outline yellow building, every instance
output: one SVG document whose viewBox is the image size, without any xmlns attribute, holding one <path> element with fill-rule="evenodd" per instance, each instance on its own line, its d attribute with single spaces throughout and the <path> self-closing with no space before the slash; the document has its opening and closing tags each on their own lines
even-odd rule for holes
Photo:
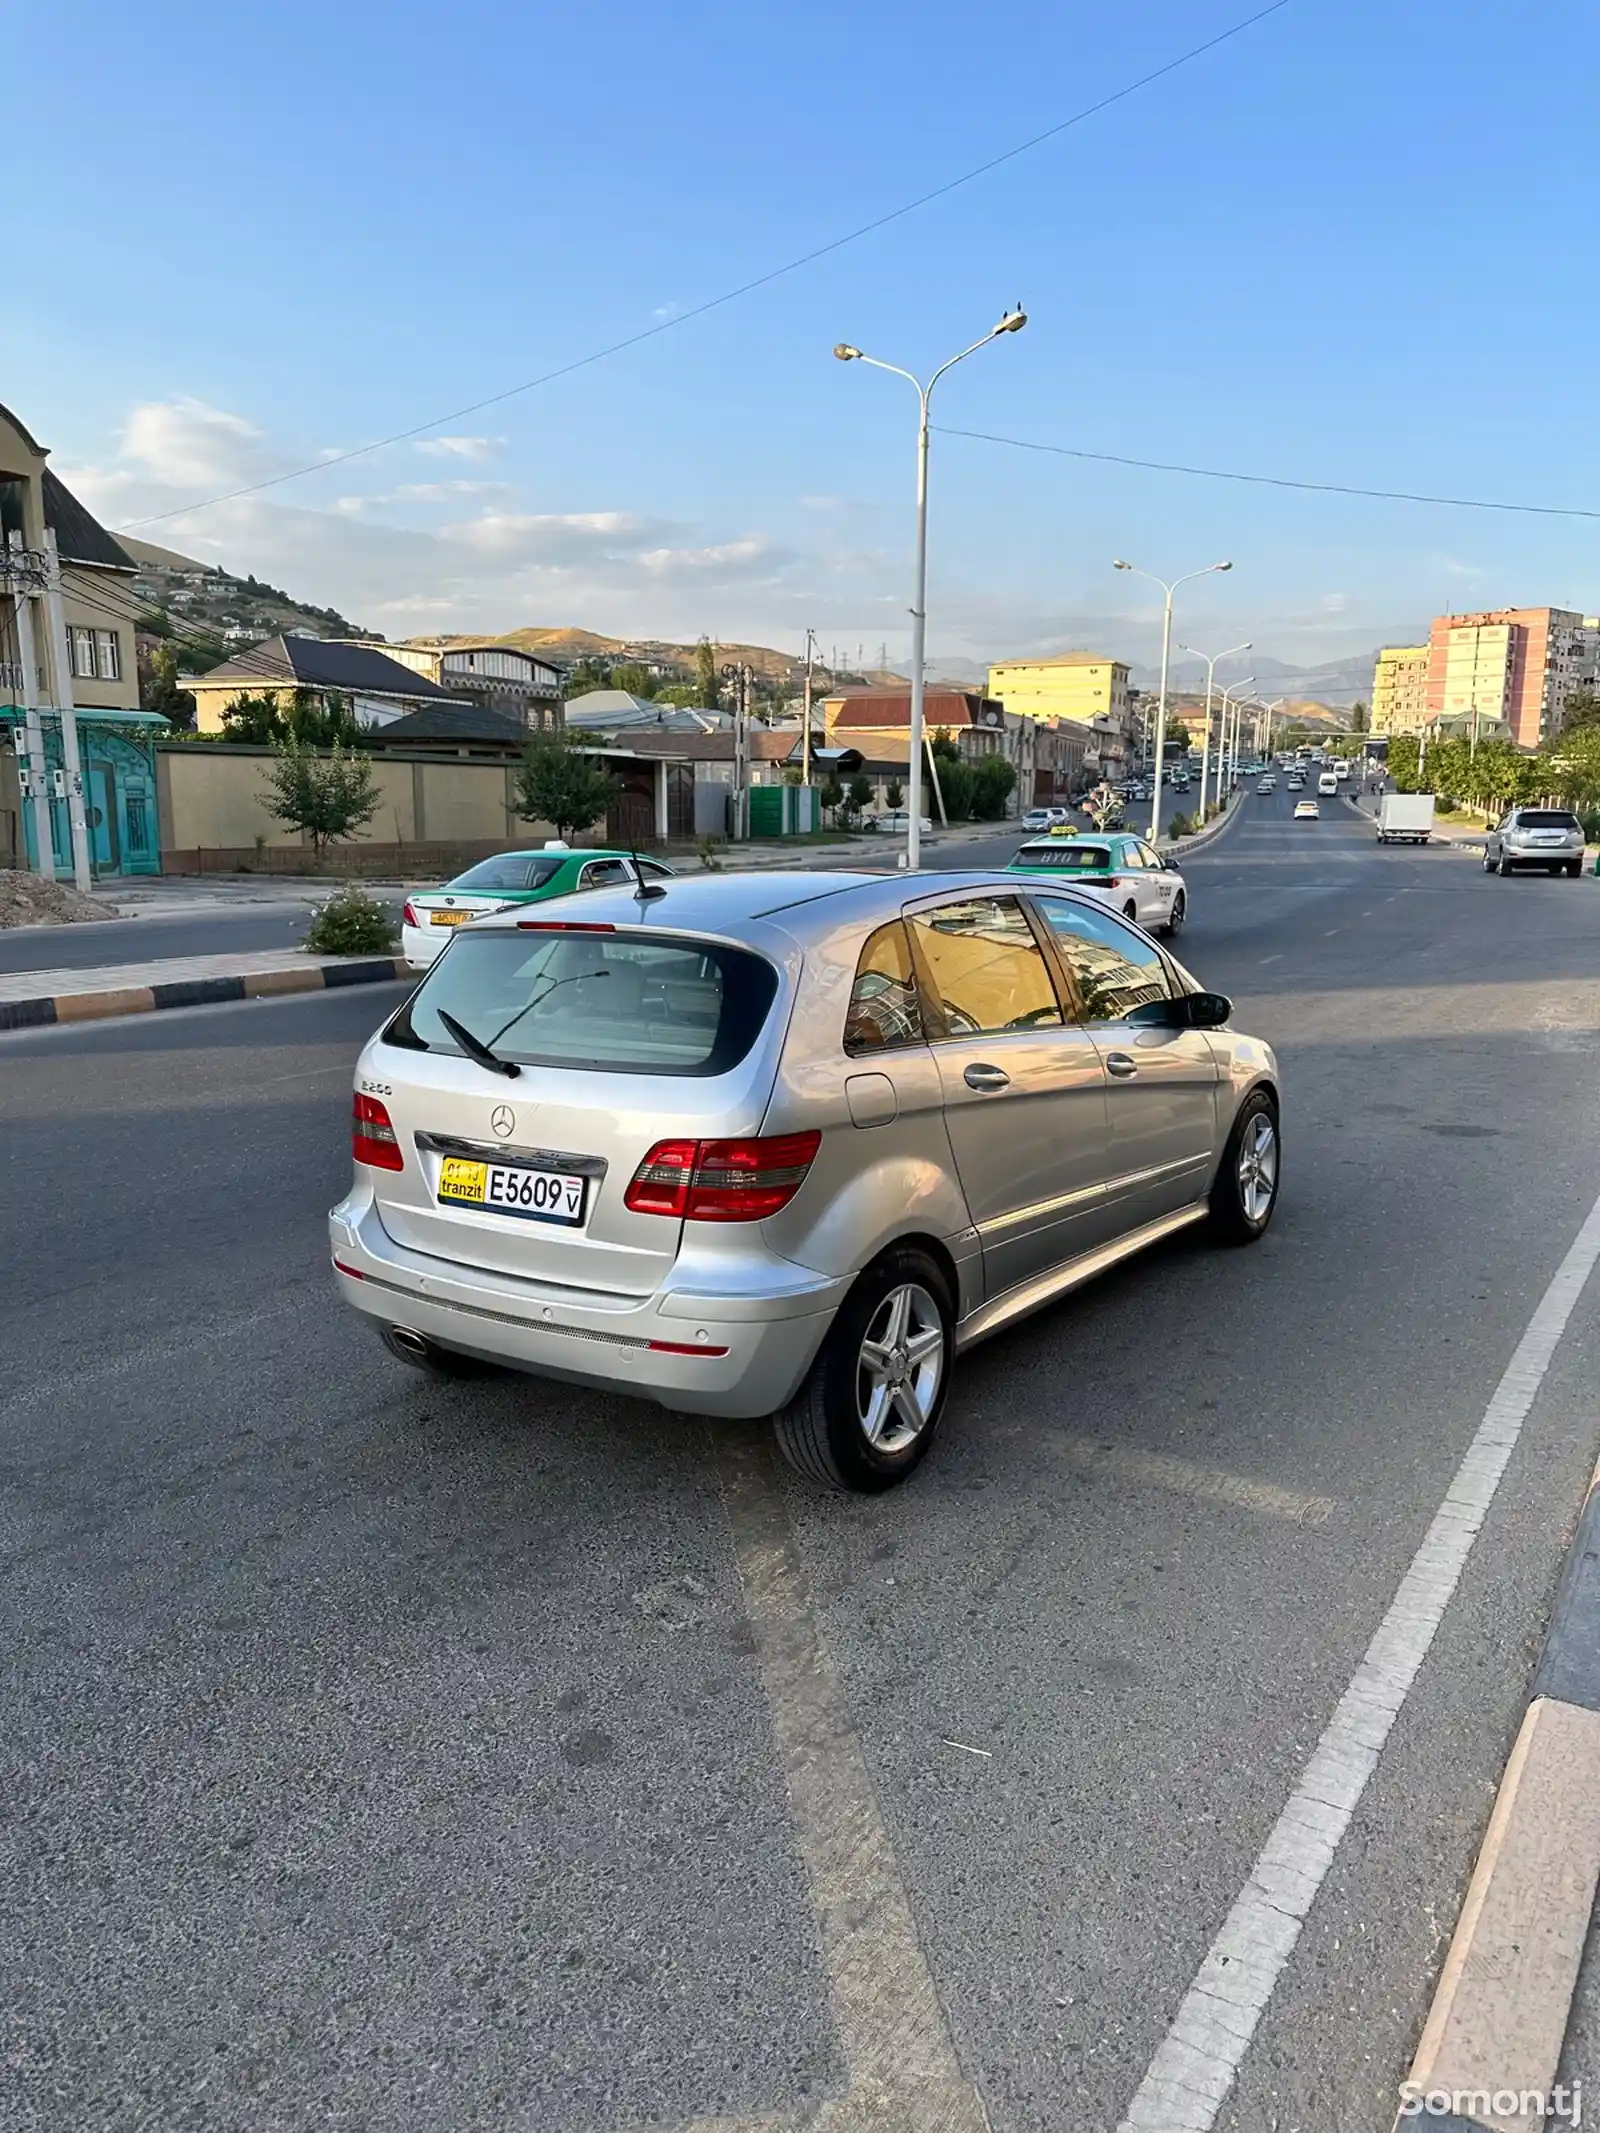
<svg viewBox="0 0 1600 2133">
<path fill-rule="evenodd" d="M 1427 684 L 1430 652 L 1429 645 L 1384 648 L 1378 655 L 1374 678 L 1369 730 L 1375 735 L 1413 735 L 1419 733 L 1427 716 Z"/>
<path fill-rule="evenodd" d="M 1086 726 L 1107 717 L 1120 732 L 1125 728 L 1128 712 L 1128 664 L 1086 651 L 1044 659 L 1010 661 L 989 667 L 988 695 L 1001 701 L 1008 711 L 1046 722 L 1064 718 Z"/>
</svg>

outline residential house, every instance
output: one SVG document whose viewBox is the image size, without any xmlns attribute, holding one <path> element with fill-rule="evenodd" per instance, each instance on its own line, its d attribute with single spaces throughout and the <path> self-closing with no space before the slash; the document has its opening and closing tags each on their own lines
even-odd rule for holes
<svg viewBox="0 0 1600 2133">
<path fill-rule="evenodd" d="M 595 689 L 568 700 L 564 708 L 567 726 L 592 732 L 627 733 L 650 730 L 667 730 L 679 732 L 706 732 L 733 729 L 733 715 L 722 710 L 672 706 L 619 689 Z"/>
<path fill-rule="evenodd" d="M 91 866 L 101 876 L 160 872 L 153 739 L 166 720 L 138 709 L 135 565 L 119 544 L 48 467 L 48 452 L 12 413 L 0 406 L 0 547 L 9 555 L 19 543 L 22 562 L 0 568 L 0 865 L 40 866 L 35 809 L 22 804 L 20 738 L 25 729 L 20 610 L 27 605 L 35 651 L 33 686 L 52 791 L 48 794 L 53 867 L 70 874 L 72 857 L 67 800 L 53 789 L 66 761 L 59 706 L 66 700 L 75 707 Z M 46 581 L 46 532 L 53 534 L 60 565 L 60 611 L 66 642 L 65 672 L 58 672 L 49 600 L 38 591 Z"/>
<path fill-rule="evenodd" d="M 424 637 L 374 647 L 455 696 L 516 717 L 527 730 L 562 724 L 562 672 L 555 664 L 524 649 L 492 639 Z"/>
<path fill-rule="evenodd" d="M 923 711 L 926 739 L 947 733 L 964 761 L 975 762 L 987 755 L 1001 754 L 1011 761 L 1017 774 L 1007 811 L 1015 813 L 1032 803 L 1036 783 L 1038 722 L 1031 717 L 1008 712 L 1002 704 L 980 692 L 937 686 L 925 690 Z M 825 698 L 822 707 L 827 741 L 859 747 L 871 766 L 883 766 L 888 776 L 902 782 L 910 759 L 910 689 L 901 686 L 852 690 Z"/>
<path fill-rule="evenodd" d="M 283 707 L 301 690 L 322 701 L 336 695 L 348 701 L 360 726 L 378 729 L 422 707 L 459 704 L 459 697 L 372 646 L 286 632 L 236 654 L 204 674 L 184 681 L 196 700 L 196 724 L 199 732 L 222 733 L 224 711 L 242 695 L 267 696 Z"/>
</svg>

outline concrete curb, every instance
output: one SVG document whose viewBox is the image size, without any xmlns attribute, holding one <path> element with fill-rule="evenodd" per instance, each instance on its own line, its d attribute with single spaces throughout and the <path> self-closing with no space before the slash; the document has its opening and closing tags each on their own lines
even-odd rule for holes
<svg viewBox="0 0 1600 2133">
<path fill-rule="evenodd" d="M 1554 2090 L 1600 1875 L 1600 1471 L 1596 1468 L 1574 1536 L 1538 1669 L 1409 2075 L 1411 2097 L 1448 2099 L 1448 2115 L 1400 2112 L 1395 2133 L 1416 2125 L 1451 2127 L 1462 2133 L 1523 2133 L 1549 2121 L 1531 2113 L 1497 2111 L 1496 2103 Z"/>
<path fill-rule="evenodd" d="M 97 991 L 0 1001 L 0 1032 L 178 1008 L 391 981 L 412 975 L 401 957 L 385 957 L 303 967 L 285 965 L 282 969 L 239 976 L 216 976 Z"/>
</svg>

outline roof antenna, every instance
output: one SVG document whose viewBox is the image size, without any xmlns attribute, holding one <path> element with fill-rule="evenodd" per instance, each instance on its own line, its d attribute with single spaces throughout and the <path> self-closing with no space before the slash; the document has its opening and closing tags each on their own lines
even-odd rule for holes
<svg viewBox="0 0 1600 2133">
<path fill-rule="evenodd" d="M 642 904 L 662 898 L 667 894 L 665 888 L 659 884 L 648 882 L 644 876 L 639 856 L 635 847 L 631 843 L 629 849 L 635 877 L 635 899 Z"/>
</svg>

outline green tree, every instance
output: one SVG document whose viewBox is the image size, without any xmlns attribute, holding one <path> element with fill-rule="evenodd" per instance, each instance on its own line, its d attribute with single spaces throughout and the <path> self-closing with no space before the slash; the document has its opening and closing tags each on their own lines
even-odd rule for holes
<svg viewBox="0 0 1600 2133">
<path fill-rule="evenodd" d="M 938 777 L 946 819 L 951 822 L 968 820 L 973 811 L 974 769 L 952 752 L 950 757 L 938 756 Z"/>
<path fill-rule="evenodd" d="M 1369 730 L 1369 715 L 1367 703 L 1357 700 L 1351 708 L 1350 725 L 1350 732 L 1357 735 L 1364 734 Z"/>
<path fill-rule="evenodd" d="M 654 699 L 660 690 L 659 678 L 647 668 L 636 663 L 626 662 L 612 666 L 608 685 L 644 699 Z"/>
<path fill-rule="evenodd" d="M 846 792 L 846 804 L 848 813 L 853 817 L 859 816 L 872 801 L 873 789 L 870 781 L 862 773 L 857 773 L 851 780 Z"/>
<path fill-rule="evenodd" d="M 275 698 L 269 692 L 256 695 L 241 693 L 222 712 L 222 731 L 228 740 L 260 745 L 270 745 L 283 740 L 284 733 Z"/>
<path fill-rule="evenodd" d="M 361 736 L 348 698 L 336 691 L 324 692 L 297 687 L 285 703 L 280 695 L 268 690 L 258 695 L 242 694 L 224 709 L 221 720 L 226 739 L 258 745 L 274 745 L 290 739 L 306 747 L 356 747 Z"/>
<path fill-rule="evenodd" d="M 663 705 L 686 708 L 706 708 L 701 690 L 694 683 L 675 683 L 657 688 L 654 700 Z"/>
<path fill-rule="evenodd" d="M 820 792 L 820 802 L 824 811 L 836 817 L 845 797 L 844 789 L 836 776 L 830 773 L 823 783 Z"/>
<path fill-rule="evenodd" d="M 956 744 L 947 731 L 941 730 L 935 734 L 930 745 L 930 753 L 941 762 L 947 761 L 955 763 L 960 761 L 959 751 Z"/>
<path fill-rule="evenodd" d="M 719 687 L 715 649 L 707 638 L 702 636 L 695 649 L 694 680 L 699 707 L 714 709 L 719 705 Z"/>
<path fill-rule="evenodd" d="M 885 795 L 887 805 L 890 810 L 899 810 L 905 805 L 905 788 L 899 779 L 892 779 L 886 784 Z"/>
<path fill-rule="evenodd" d="M 371 759 L 351 749 L 332 748 L 326 755 L 293 737 L 278 740 L 263 800 L 269 812 L 288 827 L 309 836 L 315 858 L 320 861 L 329 842 L 343 839 L 370 822 L 381 803 Z"/>
<path fill-rule="evenodd" d="M 996 821 L 1004 818 L 1009 797 L 1016 783 L 1016 767 L 1004 756 L 990 755 L 982 758 L 972 767 L 971 810 L 974 817 L 981 821 Z"/>
<path fill-rule="evenodd" d="M 612 686 L 612 669 L 609 661 L 599 656 L 586 654 L 579 658 L 567 672 L 564 687 L 565 696 L 571 698 L 587 692 Z"/>
<path fill-rule="evenodd" d="M 530 736 L 516 784 L 516 812 L 522 820 L 550 822 L 560 836 L 589 828 L 606 813 L 616 790 L 615 781 L 597 760 L 585 754 L 564 727 L 550 727 Z"/>
<path fill-rule="evenodd" d="M 1191 746 L 1191 740 L 1188 728 L 1182 719 L 1169 717 L 1165 731 L 1165 748 L 1168 753 L 1179 755 L 1188 753 Z"/>
<path fill-rule="evenodd" d="M 1600 695 L 1593 687 L 1583 687 L 1570 694 L 1564 701 L 1561 735 L 1580 729 L 1600 726 Z"/>
<path fill-rule="evenodd" d="M 178 649 L 169 641 L 157 645 L 151 655 L 143 693 L 143 708 L 160 713 L 176 728 L 194 729 L 196 717 L 196 703 L 193 694 L 178 685 Z"/>
</svg>

